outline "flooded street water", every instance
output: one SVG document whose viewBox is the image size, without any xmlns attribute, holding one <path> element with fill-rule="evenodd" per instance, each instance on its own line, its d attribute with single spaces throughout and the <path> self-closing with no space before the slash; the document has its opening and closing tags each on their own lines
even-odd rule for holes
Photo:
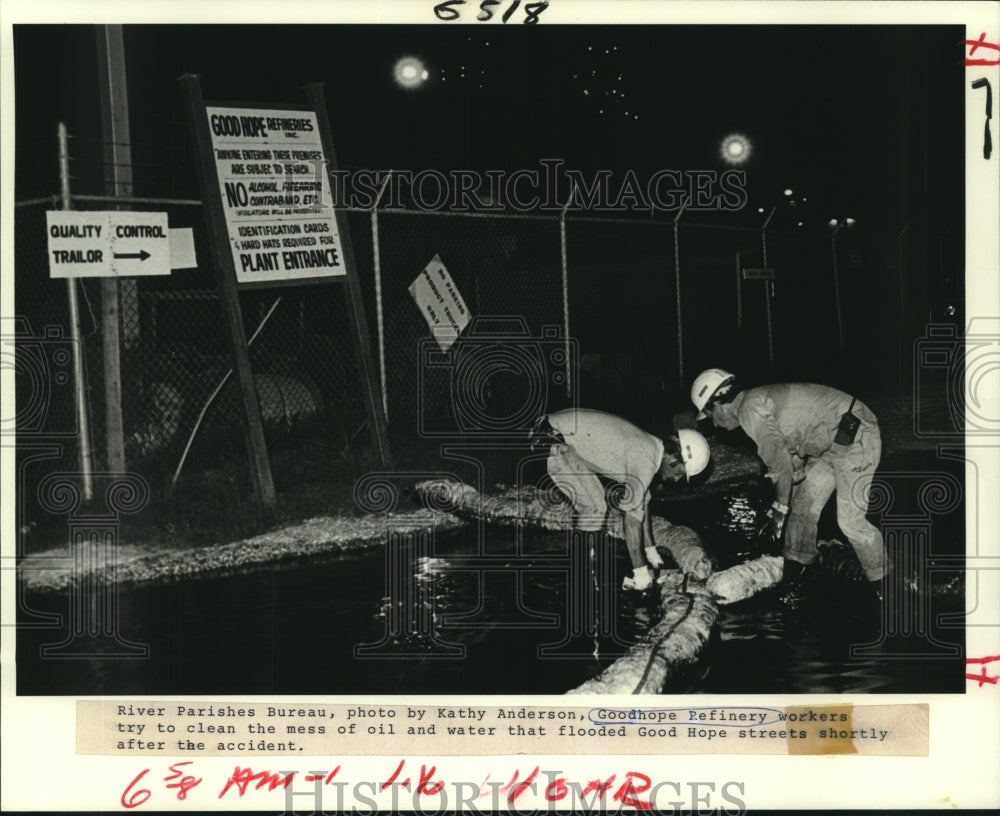
<svg viewBox="0 0 1000 816">
<path fill-rule="evenodd" d="M 65 632 L 55 628 L 24 629 L 18 639 L 18 691 L 30 694 L 560 694 L 592 677 L 658 621 L 658 599 L 618 590 L 629 568 L 622 544 L 591 552 L 585 539 L 571 544 L 566 533 L 521 533 L 511 528 L 486 528 L 481 548 L 475 526 L 433 542 L 408 540 L 393 547 L 390 562 L 383 546 L 350 558 L 298 561 L 260 572 L 188 580 L 119 592 L 121 637 L 149 647 L 148 658 L 41 658 L 40 647 L 63 640 Z M 863 596 L 861 583 L 846 568 L 829 572 L 797 607 L 785 604 L 773 590 L 722 610 L 703 660 L 685 677 L 676 678 L 668 693 L 961 692 L 965 686 L 962 656 L 948 653 L 963 643 L 963 629 L 938 626 L 938 615 L 962 612 L 964 600 L 952 574 L 950 592 L 930 592 L 949 576 L 927 578 L 920 603 L 909 603 L 906 614 L 887 623 Z M 762 553 L 756 534 L 766 500 L 758 488 L 671 504 L 671 520 L 697 528 L 721 568 Z M 65 594 L 38 594 L 25 599 L 35 612 L 66 614 L 71 599 Z M 953 548 L 961 548 L 961 523 L 936 526 L 937 541 L 951 534 Z M 852 658 L 851 647 L 877 643 L 886 629 L 895 637 Z"/>
<path fill-rule="evenodd" d="M 246 693 L 381 694 L 404 693 L 560 693 L 598 673 L 621 649 L 614 640 L 632 643 L 655 617 L 653 598 L 640 607 L 620 593 L 600 593 L 599 603 L 610 603 L 614 626 L 595 642 L 584 623 L 576 631 L 586 633 L 567 640 L 568 598 L 565 535 L 528 537 L 516 570 L 457 571 L 478 561 L 476 537 L 467 532 L 438 541 L 431 556 L 404 544 L 413 566 L 404 580 L 391 580 L 382 548 L 361 557 L 293 564 L 265 572 L 189 581 L 120 592 L 121 630 L 127 640 L 150 645 L 149 659 L 43 660 L 38 655 L 40 645 L 60 640 L 59 630 L 24 630 L 18 638 L 18 686 L 39 694 L 87 693 L 216 694 Z M 494 555 L 513 551 L 513 530 L 489 530 L 485 548 Z M 66 612 L 65 595 L 35 595 L 27 600 L 37 611 Z M 389 583 L 401 584 L 402 592 L 385 594 Z"/>
</svg>

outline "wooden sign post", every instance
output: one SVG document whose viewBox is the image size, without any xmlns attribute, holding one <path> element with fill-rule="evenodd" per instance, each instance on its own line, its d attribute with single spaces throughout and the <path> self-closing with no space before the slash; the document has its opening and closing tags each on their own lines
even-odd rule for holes
<svg viewBox="0 0 1000 816">
<path fill-rule="evenodd" d="M 239 300 L 238 289 L 346 281 L 350 325 L 373 442 L 384 466 L 389 457 L 384 411 L 377 395 L 377 380 L 348 225 L 344 214 L 334 209 L 329 174 L 336 166 L 321 85 L 311 85 L 306 89 L 310 104 L 273 106 L 253 103 L 205 103 L 196 74 L 182 77 L 203 200 L 212 241 L 218 287 L 239 387 L 246 441 L 257 498 L 266 509 L 274 506 L 274 491 Z"/>
<path fill-rule="evenodd" d="M 378 396 L 378 375 L 372 350 L 350 232 L 345 213 L 337 209 L 333 210 L 342 244 L 348 290 L 348 313 L 366 409 L 371 427 L 371 434 L 382 466 L 388 466 L 390 454 L 388 443 L 384 408 Z M 329 173 L 338 169 L 336 161 L 322 83 L 311 83 L 305 87 L 307 97 L 317 116 L 321 141 L 326 161 L 324 178 L 328 179 Z"/>
</svg>

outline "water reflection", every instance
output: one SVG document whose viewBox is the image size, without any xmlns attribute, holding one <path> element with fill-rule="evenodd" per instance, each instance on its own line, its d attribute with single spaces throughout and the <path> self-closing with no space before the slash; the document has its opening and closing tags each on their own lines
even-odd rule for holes
<svg viewBox="0 0 1000 816">
<path fill-rule="evenodd" d="M 149 660 L 41 660 L 39 646 L 62 639 L 59 630 L 26 630 L 18 633 L 18 693 L 49 694 L 308 694 L 491 694 L 558 694 L 594 676 L 658 623 L 661 608 L 657 596 L 620 592 L 621 578 L 631 571 L 623 547 L 615 544 L 604 562 L 594 553 L 584 574 L 569 569 L 569 538 L 561 533 L 535 534 L 504 528 L 489 529 L 481 543 L 473 529 L 430 544 L 410 543 L 395 553 L 410 571 L 391 577 L 384 553 L 300 563 L 266 572 L 188 581 L 121 592 L 122 634 L 131 641 L 150 644 Z M 798 607 L 786 606 L 772 592 L 722 610 L 702 664 L 691 673 L 692 690 L 699 693 L 829 693 L 962 691 L 962 661 L 850 658 L 851 646 L 878 640 L 881 621 L 854 596 L 846 566 Z M 742 494 L 686 503 L 675 521 L 698 528 L 721 566 L 759 554 L 756 532 L 762 521 L 761 496 Z M 44 595 L 28 599 L 34 609 L 67 614 L 68 595 Z M 937 585 L 954 589 L 954 576 L 944 575 Z M 961 640 L 961 630 L 934 636 Z M 359 644 L 370 646 L 370 653 L 358 655 Z M 961 612 L 961 595 L 952 604 Z"/>
</svg>

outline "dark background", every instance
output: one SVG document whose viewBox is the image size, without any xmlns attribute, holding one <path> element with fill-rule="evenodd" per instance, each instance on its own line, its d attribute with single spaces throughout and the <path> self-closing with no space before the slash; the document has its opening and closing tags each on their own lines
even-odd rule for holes
<svg viewBox="0 0 1000 816">
<path fill-rule="evenodd" d="M 689 382 L 705 366 L 728 367 L 746 384 L 778 380 L 820 381 L 880 402 L 883 425 L 912 440 L 913 393 L 931 382 L 939 404 L 945 398 L 943 370 L 915 375 L 914 346 L 930 324 L 964 324 L 964 28 L 960 26 L 299 26 L 125 25 L 134 196 L 192 200 L 192 205 L 135 204 L 138 209 L 169 210 L 171 226 L 192 226 L 202 266 L 138 283 L 141 346 L 125 352 L 123 379 L 127 464 L 161 487 L 174 468 L 198 410 L 229 365 L 179 77 L 199 73 L 205 100 L 303 103 L 306 82 L 324 82 L 338 164 L 345 170 L 540 170 L 540 159 L 557 159 L 585 176 L 608 169 L 614 189 L 629 171 L 643 182 L 659 169 L 725 171 L 720 145 L 727 134 L 743 133 L 753 145 L 745 170 L 748 201 L 739 212 L 684 212 L 677 237 L 682 296 L 676 298 L 673 212 L 571 212 L 567 218 L 570 330 L 580 353 L 579 404 L 616 411 L 656 433 L 668 432 L 672 413 L 689 407 Z M 563 318 L 558 214 L 517 221 L 509 211 L 489 220 L 383 211 L 380 220 L 390 431 L 396 453 L 419 441 L 429 422 L 455 423 L 451 371 L 422 369 L 421 346 L 428 332 L 406 289 L 433 254 L 440 254 L 474 314 L 517 315 L 533 336 Z M 331 466 L 345 466 L 337 478 L 349 486 L 363 469 L 356 458 L 364 419 L 341 287 L 323 285 L 240 294 L 249 333 L 279 294 L 285 299 L 252 353 L 254 372 L 294 386 L 305 404 L 273 421 L 268 444 L 277 469 L 283 444 L 292 469 L 275 477 L 278 490 L 319 483 Z M 21 201 L 57 194 L 56 122 L 68 123 L 74 196 L 105 193 L 96 36 L 94 26 L 34 25 L 15 28 L 16 198 Z M 47 279 L 43 205 L 16 209 L 16 309 L 34 328 L 66 322 L 65 283 Z M 216 503 L 243 519 L 252 492 L 243 482 L 221 497 L 212 490 L 246 475 L 234 401 L 220 398 L 218 414 L 205 422 L 225 430 L 219 443 L 203 428 L 191 458 L 207 470 L 221 463 L 233 473 L 206 479 Z M 763 283 L 743 284 L 743 326 L 736 326 L 734 257 L 753 267 L 762 264 L 760 230 L 771 207 L 768 265 L 775 269 L 773 363 L 768 354 Z M 80 285 L 94 433 L 103 429 L 99 298 L 94 281 Z M 348 214 L 371 330 L 375 325 L 372 243 L 368 212 Z M 422 59 L 429 80 L 408 90 L 393 80 L 393 66 L 403 55 Z M 501 416 L 523 397 L 525 383 L 497 378 L 487 390 Z M 304 456 L 289 414 L 314 420 L 320 430 Z M 549 382 L 539 414 L 567 398 Z M 334 507 L 352 503 L 348 489 L 323 493 Z M 68 388 L 51 408 L 72 422 Z M 837 329 L 833 264 L 837 257 L 842 326 Z M 288 510 L 292 518 L 318 509 L 310 498 Z M 856 219 L 832 241 L 831 219 Z M 157 437 L 160 442 L 129 446 L 129 439 Z"/>
<path fill-rule="evenodd" d="M 300 103 L 306 82 L 324 82 L 339 165 L 345 169 L 534 170 L 542 158 L 562 159 L 567 168 L 645 178 L 660 169 L 723 171 L 720 143 L 730 133 L 743 133 L 754 146 L 746 165 L 748 202 L 740 212 L 685 213 L 675 246 L 671 213 L 574 213 L 567 219 L 571 329 L 581 354 L 602 362 L 605 373 L 581 380 L 580 404 L 612 409 L 657 433 L 669 430 L 670 411 L 689 407 L 689 382 L 704 366 L 730 367 L 747 383 L 798 378 L 843 387 L 877 406 L 886 438 L 886 469 L 922 472 L 933 458 L 900 459 L 913 441 L 914 345 L 931 322 L 961 326 L 964 320 L 964 29 L 959 26 L 578 26 L 163 26 L 125 26 L 135 196 L 193 200 L 199 196 L 179 75 L 198 72 L 206 100 Z M 559 220 L 472 219 L 394 212 L 380 215 L 393 449 L 402 470 L 441 467 L 419 444 L 431 420 L 454 421 L 448 370 L 422 371 L 417 357 L 427 331 L 405 289 L 428 260 L 439 252 L 475 313 L 520 316 L 534 337 L 545 324 L 561 323 Z M 282 522 L 356 509 L 352 488 L 363 466 L 340 458 L 363 422 L 339 287 L 319 286 L 240 294 L 248 331 L 279 293 L 285 300 L 251 356 L 256 377 L 295 382 L 317 408 L 303 441 L 282 415 L 267 429 Z M 146 202 L 137 208 L 170 210 L 170 225 L 193 226 L 203 266 L 139 285 L 142 346 L 123 359 L 126 434 L 167 428 L 172 411 L 190 419 L 228 364 L 200 206 Z M 105 192 L 95 33 L 91 26 L 29 26 L 16 28 L 16 197 L 23 201 L 57 192 L 55 133 L 59 119 L 70 127 L 74 195 Z M 236 430 L 213 446 L 206 428 L 180 494 L 142 511 L 148 526 L 126 540 L 176 545 L 228 542 L 267 528 L 255 515 L 233 403 L 215 420 Z M 66 321 L 65 284 L 47 279 L 42 208 L 16 210 L 16 308 L 36 328 Z M 741 252 L 755 266 L 764 214 L 772 209 L 769 265 L 775 267 L 774 362 L 767 355 L 762 284 L 744 286 L 744 326 L 736 326 L 733 260 Z M 92 407 L 101 406 L 100 332 L 92 283 L 81 283 Z M 349 214 L 370 325 L 374 325 L 372 253 L 367 212 Z M 161 491 L 191 426 L 180 423 L 156 462 L 128 457 L 128 464 Z M 422 58 L 430 79 L 417 90 L 393 82 L 392 66 L 404 54 Z M 47 467 L 73 469 L 72 450 L 59 462 L 30 463 L 21 473 L 32 488 Z M 839 266 L 844 343 L 839 343 L 832 278 L 834 256 Z M 65 518 L 52 516 L 51 537 L 35 534 L 45 544 L 65 541 Z M 678 372 L 677 313 L 684 331 L 683 376 Z M 36 521 L 31 488 L 18 526 Z M 500 380 L 489 399 L 523 396 Z M 935 407 L 945 402 L 942 372 L 934 372 Z M 829 220 L 856 219 L 832 241 Z M 675 291 L 675 249 L 681 272 L 681 297 Z M 156 406 L 170 392 L 184 404 Z M 960 529 L 947 539 L 957 549 L 964 536 Z M 198 464 L 204 478 L 187 480 Z"/>
<path fill-rule="evenodd" d="M 305 82 L 324 81 L 339 163 L 346 169 L 537 169 L 541 158 L 557 158 L 586 174 L 607 167 L 618 181 L 627 169 L 643 180 L 658 169 L 725 170 L 718 147 L 728 133 L 744 133 L 753 144 L 746 170 L 749 201 L 740 213 L 687 214 L 686 219 L 755 226 L 764 221 L 757 209 L 780 205 L 770 229 L 827 231 L 830 218 L 858 220 L 837 239 L 858 249 L 861 267 L 842 270 L 850 368 L 870 384 L 907 382 L 911 343 L 929 320 L 961 319 L 964 213 L 962 28 L 957 26 L 379 26 L 125 26 L 136 195 L 196 197 L 197 186 L 178 77 L 187 72 L 200 73 L 205 99 L 300 102 Z M 19 200 L 56 191 L 55 121 L 66 120 L 74 138 L 74 193 L 103 192 L 94 30 L 85 26 L 37 25 L 15 29 L 17 162 L 15 178 Z M 827 313 L 831 293 L 806 277 L 785 287 L 784 314 Z M 430 77 L 419 89 L 402 89 L 392 80 L 393 63 L 404 54 L 419 57 Z M 794 352 L 822 339 L 800 336 L 784 339 L 787 374 L 807 372 L 811 357 Z M 714 364 L 747 364 L 714 350 L 703 361 L 692 344 L 691 370 Z M 878 374 L 858 362 L 879 350 Z M 903 249 L 905 274 L 901 274 L 898 236 L 908 223 Z M 793 189 L 798 208 L 788 207 L 784 189 Z M 669 223 L 672 212 L 653 216 Z M 707 313 L 695 322 L 712 323 Z"/>
</svg>

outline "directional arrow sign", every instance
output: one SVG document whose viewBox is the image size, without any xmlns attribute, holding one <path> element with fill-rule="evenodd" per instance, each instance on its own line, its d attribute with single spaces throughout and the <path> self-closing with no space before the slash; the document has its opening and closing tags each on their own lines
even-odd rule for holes
<svg viewBox="0 0 1000 816">
<path fill-rule="evenodd" d="M 101 212 L 83 211 L 48 211 L 47 216 L 47 235 L 51 278 L 90 277 L 126 277 L 144 275 L 169 275 L 171 270 L 168 219 L 166 213 L 113 211 Z"/>
</svg>

